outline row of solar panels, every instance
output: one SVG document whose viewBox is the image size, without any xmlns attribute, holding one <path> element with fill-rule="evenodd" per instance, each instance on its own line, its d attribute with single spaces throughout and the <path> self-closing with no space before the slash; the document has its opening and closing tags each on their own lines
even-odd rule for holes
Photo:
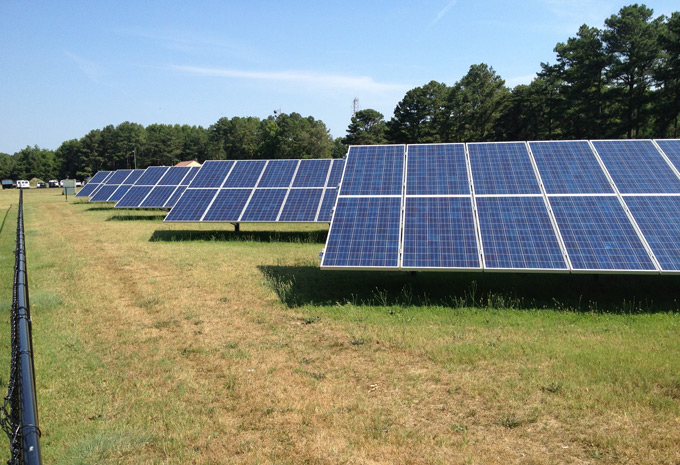
<svg viewBox="0 0 680 465">
<path fill-rule="evenodd" d="M 321 264 L 322 268 L 431 270 L 438 269 L 580 272 L 680 272 L 680 140 L 618 140 L 614 141 L 568 141 L 372 146 L 350 147 Z"/>
<path fill-rule="evenodd" d="M 150 167 L 145 170 L 119 170 L 114 172 L 102 171 L 97 173 L 75 197 L 89 197 L 92 202 L 116 202 L 115 207 L 172 208 L 165 221 L 176 222 L 330 222 L 338 185 L 345 160 L 315 159 L 311 160 L 276 160 L 206 161 L 200 168 L 174 167 Z"/>
</svg>

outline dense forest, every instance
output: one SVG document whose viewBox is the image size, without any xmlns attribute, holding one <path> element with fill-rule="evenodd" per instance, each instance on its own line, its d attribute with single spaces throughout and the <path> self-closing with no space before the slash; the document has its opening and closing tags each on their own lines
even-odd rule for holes
<svg viewBox="0 0 680 465">
<path fill-rule="evenodd" d="M 372 109 L 359 110 L 352 118 L 345 137 L 334 140 L 323 122 L 297 113 L 281 113 L 262 120 L 256 117 L 221 118 L 207 129 L 199 126 L 153 124 L 146 127 L 130 122 L 91 131 L 80 139 L 63 142 L 56 151 L 28 147 L 12 155 L 0 153 L 0 177 L 18 179 L 86 178 L 98 171 L 155 165 L 172 165 L 182 160 L 274 158 L 316 158 L 345 156 L 347 145 L 360 144 L 567 139 L 632 138 L 678 138 L 680 130 L 680 12 L 654 18 L 653 10 L 634 3 L 605 20 L 603 29 L 582 25 L 574 37 L 555 46 L 555 64 L 541 63 L 541 70 L 530 84 L 509 88 L 492 67 L 484 63 L 472 65 L 467 74 L 452 86 L 434 81 L 408 91 L 396 107 L 391 119 Z"/>
</svg>

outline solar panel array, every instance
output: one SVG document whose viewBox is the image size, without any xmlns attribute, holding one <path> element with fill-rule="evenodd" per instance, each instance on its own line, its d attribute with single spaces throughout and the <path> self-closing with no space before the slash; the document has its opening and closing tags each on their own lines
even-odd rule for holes
<svg viewBox="0 0 680 465">
<path fill-rule="evenodd" d="M 146 169 L 143 175 L 139 177 L 134 184 L 120 200 L 116 203 L 115 207 L 120 208 L 172 208 L 184 192 L 199 170 L 199 167 L 177 167 L 153 166 Z"/>
<path fill-rule="evenodd" d="M 368 147 L 350 147 L 335 209 L 321 263 L 322 268 L 361 269 L 449 270 L 453 269 L 511 271 L 679 273 L 680 266 L 680 140 L 603 140 L 372 146 Z"/>
<path fill-rule="evenodd" d="M 299 160 L 232 160 L 206 161 L 165 219 L 170 222 L 330 222 L 339 182 L 344 166 L 344 160 L 318 159 Z"/>
<path fill-rule="evenodd" d="M 116 202 L 122 198 L 136 181 L 146 171 L 142 169 L 136 169 L 132 170 L 118 170 L 114 172 L 102 182 L 98 190 L 90 195 L 90 202 Z"/>
</svg>

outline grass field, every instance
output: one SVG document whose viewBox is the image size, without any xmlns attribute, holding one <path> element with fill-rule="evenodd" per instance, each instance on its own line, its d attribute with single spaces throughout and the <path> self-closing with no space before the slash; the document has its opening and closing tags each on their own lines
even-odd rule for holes
<svg viewBox="0 0 680 465">
<path fill-rule="evenodd" d="M 55 189 L 25 191 L 25 224 L 43 459 L 51 464 L 429 464 L 680 463 L 680 277 L 371 272 L 320 271 L 317 258 L 326 238 L 326 225 L 243 224 L 238 234 L 231 225 L 163 224 L 161 211 L 121 210 L 62 197 Z M 5 313 L 0 330 L 0 380 L 6 393 L 9 368 L 9 314 L 18 191 L 0 191 L 0 216 L 7 216 L 0 231 L 0 295 Z"/>
</svg>

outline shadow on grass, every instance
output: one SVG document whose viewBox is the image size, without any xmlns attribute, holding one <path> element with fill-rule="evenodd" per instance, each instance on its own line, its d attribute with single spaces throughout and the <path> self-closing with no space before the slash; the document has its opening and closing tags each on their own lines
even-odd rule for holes
<svg viewBox="0 0 680 465">
<path fill-rule="evenodd" d="M 222 241 L 226 242 L 233 241 L 271 242 L 308 243 L 325 244 L 328 230 L 300 231 L 253 231 L 197 230 L 156 230 L 148 240 L 154 242 L 161 241 L 165 242 L 184 241 Z"/>
<path fill-rule="evenodd" d="M 114 209 L 114 204 L 111 204 L 107 206 L 102 206 L 99 204 L 100 206 L 93 206 L 85 209 L 85 211 L 109 211 Z"/>
<path fill-rule="evenodd" d="M 260 270 L 271 288 L 276 292 L 281 302 L 290 307 L 309 305 L 324 306 L 342 304 L 389 306 L 439 306 L 459 308 L 472 307 L 507 309 L 554 309 L 559 311 L 633 313 L 677 312 L 680 305 L 677 294 L 680 276 L 548 274 L 507 273 L 431 272 L 410 273 L 399 271 L 390 272 L 321 270 L 318 266 L 259 266 Z"/>
<path fill-rule="evenodd" d="M 166 214 L 150 214 L 148 215 L 115 215 L 108 218 L 107 221 L 161 221 L 165 218 Z"/>
</svg>

